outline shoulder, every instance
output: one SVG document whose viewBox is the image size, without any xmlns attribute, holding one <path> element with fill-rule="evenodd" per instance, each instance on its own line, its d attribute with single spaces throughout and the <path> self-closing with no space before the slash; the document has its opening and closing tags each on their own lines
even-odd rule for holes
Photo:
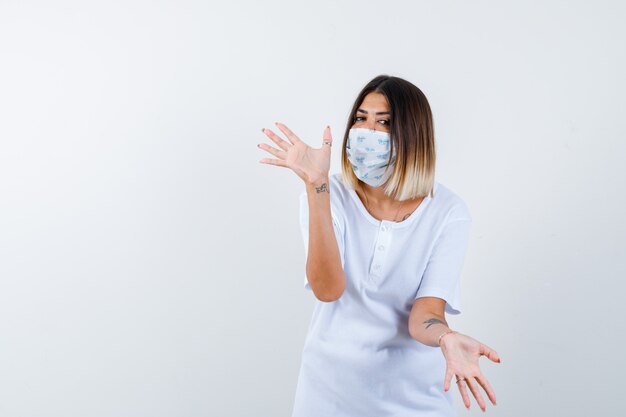
<svg viewBox="0 0 626 417">
<path fill-rule="evenodd" d="M 334 173 L 329 176 L 331 193 L 331 198 L 334 193 L 335 197 L 335 201 L 339 203 L 340 201 L 343 204 L 349 196 L 349 189 L 347 185 L 343 181 L 341 173 Z"/>
<path fill-rule="evenodd" d="M 468 206 L 462 197 L 446 186 L 436 181 L 430 206 L 432 212 L 438 213 L 438 216 L 447 223 L 452 221 L 463 220 L 472 221 L 471 213 Z"/>
</svg>

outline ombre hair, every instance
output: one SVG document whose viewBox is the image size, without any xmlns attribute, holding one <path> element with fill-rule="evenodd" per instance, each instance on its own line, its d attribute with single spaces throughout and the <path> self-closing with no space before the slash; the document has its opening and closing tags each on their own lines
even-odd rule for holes
<svg viewBox="0 0 626 417">
<path fill-rule="evenodd" d="M 361 91 L 356 98 L 349 117 L 343 139 L 341 165 L 342 181 L 355 190 L 360 181 L 355 174 L 348 158 L 346 148 L 349 132 L 355 122 L 356 112 L 367 95 L 372 92 L 384 94 L 389 104 L 390 110 L 390 131 L 391 145 L 390 155 L 394 154 L 395 149 L 396 160 L 390 177 L 383 185 L 385 194 L 396 200 L 402 201 L 410 199 L 420 198 L 429 194 L 433 197 L 436 156 L 433 120 L 430 106 L 426 97 L 420 89 L 411 83 L 401 78 L 385 75 L 379 75 L 370 81 Z M 384 173 L 390 168 L 388 164 Z"/>
</svg>

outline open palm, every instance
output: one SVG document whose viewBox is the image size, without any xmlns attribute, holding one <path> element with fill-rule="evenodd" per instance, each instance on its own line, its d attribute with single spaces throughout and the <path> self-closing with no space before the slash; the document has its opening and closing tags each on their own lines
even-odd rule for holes
<svg viewBox="0 0 626 417">
<path fill-rule="evenodd" d="M 478 403 L 480 408 L 485 412 L 486 406 L 485 401 L 479 390 L 479 386 L 483 388 L 494 405 L 496 404 L 496 396 L 486 377 L 481 371 L 479 365 L 479 358 L 484 355 L 493 362 L 500 363 L 500 358 L 495 350 L 480 342 L 466 335 L 456 332 L 442 339 L 442 351 L 446 360 L 446 371 L 444 379 L 444 390 L 447 391 L 450 386 L 451 380 L 454 375 L 458 376 L 457 384 L 466 408 L 470 408 L 470 398 L 465 387 L 468 387 Z"/>
<path fill-rule="evenodd" d="M 277 145 L 281 149 L 277 149 L 264 143 L 258 145 L 258 147 L 267 151 L 279 159 L 264 158 L 258 162 L 289 168 L 295 172 L 303 181 L 311 183 L 328 175 L 330 167 L 332 136 L 328 125 L 324 131 L 323 136 L 324 145 L 320 148 L 312 148 L 295 135 L 288 127 L 281 123 L 276 122 L 276 126 L 286 135 L 288 141 L 283 139 L 267 128 L 262 129 L 263 133 Z"/>
</svg>

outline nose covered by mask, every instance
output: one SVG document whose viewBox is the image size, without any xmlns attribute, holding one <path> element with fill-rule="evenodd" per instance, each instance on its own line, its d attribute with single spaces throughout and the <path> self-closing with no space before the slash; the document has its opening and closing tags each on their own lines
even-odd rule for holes
<svg viewBox="0 0 626 417">
<path fill-rule="evenodd" d="M 348 158 L 352 165 L 353 170 L 356 176 L 362 181 L 372 186 L 377 187 L 385 183 L 392 173 L 395 160 L 395 154 L 390 157 L 391 142 L 389 133 L 365 128 L 351 128 L 349 132 L 346 148 Z M 389 166 L 386 173 L 382 174 L 388 164 Z"/>
</svg>

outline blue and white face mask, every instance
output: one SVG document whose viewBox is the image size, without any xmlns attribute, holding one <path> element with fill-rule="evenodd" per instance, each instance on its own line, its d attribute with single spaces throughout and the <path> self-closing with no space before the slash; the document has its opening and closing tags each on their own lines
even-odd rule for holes
<svg viewBox="0 0 626 417">
<path fill-rule="evenodd" d="M 346 149 L 348 158 L 352 165 L 353 170 L 356 176 L 362 181 L 372 186 L 377 187 L 385 183 L 392 173 L 395 160 L 395 153 L 390 159 L 390 150 L 391 146 L 389 133 L 365 128 L 350 128 Z M 389 163 L 391 165 L 384 175 L 383 172 Z"/>
</svg>

